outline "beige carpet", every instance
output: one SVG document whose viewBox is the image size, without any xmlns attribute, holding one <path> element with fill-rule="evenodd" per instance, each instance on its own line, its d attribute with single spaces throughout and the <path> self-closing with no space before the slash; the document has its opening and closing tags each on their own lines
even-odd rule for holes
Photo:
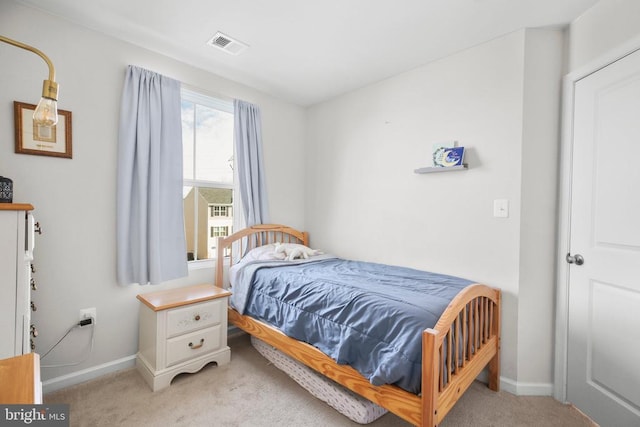
<svg viewBox="0 0 640 427">
<path fill-rule="evenodd" d="M 46 403 L 70 403 L 70 422 L 71 426 L 273 426 L 358 426 L 321 401 L 314 398 L 286 375 L 270 364 L 251 346 L 247 335 L 240 335 L 229 340 L 232 353 L 231 364 L 220 367 L 211 364 L 194 374 L 180 374 L 168 389 L 153 393 L 135 369 L 126 370 L 43 396 Z M 525 426 L 552 426 L 573 427 L 594 425 L 573 408 L 563 405 L 549 397 L 517 397 L 505 392 L 494 393 L 481 384 L 476 382 L 467 392 L 444 420 L 442 427 L 463 426 L 502 426 L 506 427 Z M 373 427 L 410 425 L 392 414 L 388 414 L 369 425 Z"/>
</svg>

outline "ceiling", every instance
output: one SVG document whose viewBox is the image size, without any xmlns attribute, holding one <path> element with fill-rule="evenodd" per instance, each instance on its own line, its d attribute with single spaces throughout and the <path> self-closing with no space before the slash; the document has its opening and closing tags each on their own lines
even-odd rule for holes
<svg viewBox="0 0 640 427">
<path fill-rule="evenodd" d="M 286 0 L 83 0 L 18 0 L 24 3 L 98 31 L 166 55 L 296 104 L 308 106 L 378 81 L 522 28 L 567 25 L 598 0 Z M 251 47 L 236 57 L 205 44 L 218 31 L 247 44 Z"/>
</svg>

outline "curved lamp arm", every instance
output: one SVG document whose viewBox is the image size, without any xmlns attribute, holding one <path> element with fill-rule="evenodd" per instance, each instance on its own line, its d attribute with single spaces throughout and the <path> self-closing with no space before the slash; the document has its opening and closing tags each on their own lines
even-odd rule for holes
<svg viewBox="0 0 640 427">
<path fill-rule="evenodd" d="M 17 47 L 27 50 L 36 54 L 42 58 L 46 63 L 49 69 L 49 78 L 43 82 L 42 98 L 39 103 L 34 113 L 34 122 L 40 125 L 47 126 L 54 126 L 57 122 L 58 116 L 57 111 L 58 85 L 55 81 L 55 69 L 50 59 L 41 51 L 31 46 L 11 39 L 4 36 L 0 35 L 0 41 L 4 42 Z"/>
</svg>

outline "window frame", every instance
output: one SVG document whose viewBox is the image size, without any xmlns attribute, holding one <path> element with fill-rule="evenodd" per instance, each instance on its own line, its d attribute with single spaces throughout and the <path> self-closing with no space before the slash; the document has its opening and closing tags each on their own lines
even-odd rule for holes
<svg viewBox="0 0 640 427">
<path fill-rule="evenodd" d="M 181 102 L 186 101 L 232 114 L 234 116 L 234 104 L 232 100 L 220 98 L 197 90 L 183 86 L 181 89 Z M 214 266 L 216 257 L 202 259 L 198 259 L 198 234 L 197 230 L 200 225 L 198 215 L 198 197 L 194 197 L 194 213 L 193 221 L 195 233 L 194 240 L 194 259 L 188 262 L 189 269 L 208 268 Z M 228 189 L 235 193 L 235 173 L 234 176 L 234 182 L 230 184 L 223 182 L 183 178 L 183 188 L 190 187 L 197 193 L 199 188 Z M 193 153 L 192 166 L 195 177 L 196 173 L 196 164 L 197 154 L 196 133 L 194 127 L 193 138 L 189 143 L 193 146 Z M 232 197 L 233 202 L 231 203 L 232 211 L 236 212 L 235 203 L 236 198 Z M 235 159 L 235 145 L 232 140 L 233 155 Z M 182 141 L 184 154 L 184 144 L 187 142 L 183 139 Z"/>
</svg>

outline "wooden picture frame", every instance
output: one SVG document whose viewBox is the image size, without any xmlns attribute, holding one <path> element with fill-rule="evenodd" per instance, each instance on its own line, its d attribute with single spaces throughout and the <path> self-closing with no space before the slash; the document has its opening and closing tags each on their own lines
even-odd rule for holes
<svg viewBox="0 0 640 427">
<path fill-rule="evenodd" d="M 58 122 L 55 126 L 49 127 L 44 127 L 35 125 L 32 117 L 37 105 L 14 101 L 15 139 L 15 152 L 21 154 L 25 154 L 49 156 L 72 159 L 72 115 L 70 111 L 58 110 Z"/>
</svg>

